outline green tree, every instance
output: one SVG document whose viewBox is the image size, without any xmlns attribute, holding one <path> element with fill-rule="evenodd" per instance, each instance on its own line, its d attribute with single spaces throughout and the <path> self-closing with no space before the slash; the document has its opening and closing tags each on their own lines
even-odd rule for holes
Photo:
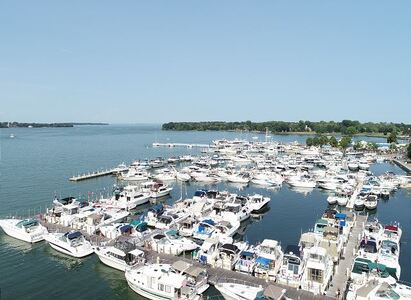
<svg viewBox="0 0 411 300">
<path fill-rule="evenodd" d="M 391 149 L 389 150 L 396 150 L 397 148 L 397 147 L 396 143 L 391 143 L 389 148 Z"/>
<path fill-rule="evenodd" d="M 407 155 L 410 160 L 411 158 L 411 143 L 410 143 L 407 148 Z"/>
<path fill-rule="evenodd" d="M 340 139 L 339 143 L 340 149 L 341 147 L 344 153 L 344 155 L 347 148 L 348 148 L 352 141 L 351 137 L 347 136 L 345 136 Z"/>
<path fill-rule="evenodd" d="M 314 139 L 310 137 L 306 139 L 306 145 L 309 146 L 313 146 L 314 144 Z"/>
<path fill-rule="evenodd" d="M 363 148 L 363 145 L 361 141 L 358 141 L 354 143 L 353 148 L 355 150 L 359 150 Z"/>
<path fill-rule="evenodd" d="M 335 136 L 331 136 L 329 139 L 329 141 L 328 141 L 331 146 L 334 147 L 338 147 L 338 142 Z"/>
<path fill-rule="evenodd" d="M 374 142 L 370 142 L 367 144 L 367 148 L 371 150 L 378 150 L 378 145 Z"/>
<path fill-rule="evenodd" d="M 397 136 L 395 132 L 391 132 L 389 136 L 387 138 L 387 143 L 393 144 L 391 143 L 397 143 Z"/>
</svg>

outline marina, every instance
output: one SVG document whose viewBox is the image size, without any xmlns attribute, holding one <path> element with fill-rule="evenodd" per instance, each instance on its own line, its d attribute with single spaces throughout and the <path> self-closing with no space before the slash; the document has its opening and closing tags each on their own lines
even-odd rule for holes
<svg viewBox="0 0 411 300">
<path fill-rule="evenodd" d="M 362 288 L 363 283 L 351 282 L 351 273 L 361 252 L 360 244 L 364 237 L 366 225 L 374 219 L 376 209 L 384 211 L 387 205 L 406 192 L 409 182 L 408 176 L 388 173 L 392 165 L 378 161 L 380 156 L 372 153 L 357 155 L 351 153 L 344 157 L 336 148 L 308 148 L 300 143 L 216 138 L 207 152 L 194 149 L 152 148 L 152 156 L 147 159 L 130 159 L 130 165 L 121 164 L 109 171 L 117 176 L 91 178 L 72 186 L 84 191 L 77 197 L 68 189 L 48 197 L 46 210 L 32 210 L 31 218 L 9 212 L 16 219 L 26 220 L 29 227 L 34 216 L 51 235 L 67 238 L 65 242 L 46 252 L 78 253 L 74 257 L 84 263 L 100 264 L 89 251 L 90 247 L 104 249 L 117 246 L 119 240 L 131 242 L 135 250 L 123 254 L 143 252 L 145 266 L 158 264 L 173 265 L 181 261 L 198 268 L 205 268 L 208 275 L 208 283 L 215 287 L 204 293 L 208 297 L 219 297 L 224 282 L 237 282 L 239 287 L 260 285 L 265 294 L 280 295 L 289 299 L 334 299 L 338 292 L 342 295 L 351 295 Z M 136 297 L 135 288 L 128 289 L 125 276 L 106 268 L 97 267 L 117 278 L 129 297 Z M 375 210 L 357 209 L 358 200 L 376 196 L 378 206 Z M 321 283 L 313 280 L 311 266 L 317 265 L 318 254 L 325 269 Z M 290 277 L 286 271 L 288 267 L 282 257 L 300 261 L 297 277 Z M 45 236 L 46 242 L 37 242 L 33 249 L 47 249 L 53 239 Z M 98 184 L 105 192 L 89 192 L 87 186 Z M 209 247 L 215 247 L 213 254 L 205 254 Z M 9 239 L 0 233 L 0 238 L 10 243 Z M 398 220 L 383 218 L 389 224 Z M 401 279 L 407 276 L 407 270 L 403 269 Z M 334 196 L 338 205 L 330 205 Z M 69 246 L 69 241 L 76 241 L 76 246 Z M 132 268 L 140 268 L 141 262 Z M 253 260 L 247 261 L 248 254 Z M 304 210 L 312 210 L 308 215 Z M 60 246 L 67 250 L 58 250 Z"/>
</svg>

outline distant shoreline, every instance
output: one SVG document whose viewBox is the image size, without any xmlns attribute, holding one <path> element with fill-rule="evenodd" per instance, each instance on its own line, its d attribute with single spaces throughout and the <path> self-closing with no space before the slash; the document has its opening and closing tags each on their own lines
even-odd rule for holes
<svg viewBox="0 0 411 300">
<path fill-rule="evenodd" d="M 54 123 L 35 123 L 29 122 L 31 123 L 15 122 L 0 122 L 0 128 L 65 128 L 77 126 L 90 125 L 109 125 L 109 123 L 104 123 L 84 122 L 76 122 Z"/>
</svg>

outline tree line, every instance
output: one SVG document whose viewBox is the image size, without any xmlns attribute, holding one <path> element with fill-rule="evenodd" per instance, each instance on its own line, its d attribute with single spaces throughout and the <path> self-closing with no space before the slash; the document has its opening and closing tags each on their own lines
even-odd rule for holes
<svg viewBox="0 0 411 300">
<path fill-rule="evenodd" d="M 276 121 L 260 122 L 253 122 L 249 121 L 239 122 L 222 122 L 218 121 L 212 122 L 170 122 L 162 125 L 163 130 L 189 131 L 193 130 L 202 131 L 252 131 L 263 132 L 267 130 L 274 133 L 293 133 L 314 132 L 318 134 L 328 134 L 339 133 L 343 135 L 368 134 L 381 134 L 385 135 L 392 133 L 407 135 L 411 135 L 411 124 L 397 123 L 386 123 L 382 122 L 378 123 L 369 122 L 363 123 L 351 120 L 344 120 L 340 122 L 330 121 L 324 121 L 314 122 L 301 120 L 297 122 Z"/>
</svg>

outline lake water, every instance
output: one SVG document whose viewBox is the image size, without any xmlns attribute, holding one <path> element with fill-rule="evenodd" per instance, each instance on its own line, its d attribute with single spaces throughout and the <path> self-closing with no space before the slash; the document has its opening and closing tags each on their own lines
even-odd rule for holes
<svg viewBox="0 0 411 300">
<path fill-rule="evenodd" d="M 75 174 L 112 167 L 122 162 L 129 163 L 135 159 L 140 159 L 199 153 L 200 149 L 170 148 L 151 148 L 152 142 L 210 143 L 213 139 L 230 138 L 250 139 L 257 134 L 229 132 L 162 132 L 159 125 L 111 125 L 109 126 L 80 126 L 71 128 L 15 129 L 0 129 L 0 216 L 37 214 L 51 204 L 54 195 L 66 196 L 71 195 L 86 198 L 111 190 L 115 180 L 111 177 L 104 177 L 76 183 L 69 182 L 68 178 Z M 95 255 L 81 260 L 71 258 L 58 253 L 44 243 L 30 245 L 11 238 L 0 231 L 0 277 L 1 299 L 140 299 L 137 295 L 129 289 L 123 273 L 107 267 L 100 263 Z M 191 196 L 197 188 L 222 189 L 244 194 L 259 193 L 271 197 L 270 210 L 258 220 L 252 219 L 242 233 L 243 238 L 253 243 L 269 238 L 279 240 L 284 247 L 288 244 L 298 242 L 301 233 L 312 228 L 316 220 L 327 206 L 327 194 L 317 190 L 306 195 L 289 189 L 285 184 L 280 190 L 271 191 L 251 186 L 243 189 L 229 184 L 219 184 L 215 186 L 206 186 L 192 183 L 183 188 L 183 193 Z M 376 216 L 383 222 L 399 221 L 403 229 L 403 235 L 400 261 L 402 266 L 402 280 L 411 281 L 411 253 L 410 249 L 411 233 L 411 193 L 406 190 L 400 190 L 388 200 L 380 202 Z M 376 164 L 370 169 L 378 175 L 386 171 L 402 172 L 398 167 L 388 164 Z M 280 135 L 272 138 L 281 142 L 305 141 L 306 136 Z M 180 185 L 176 184 L 168 203 L 181 196 Z M 384 139 L 367 138 L 373 141 L 384 143 Z M 9 137 L 12 132 L 16 136 L 13 139 Z M 261 141 L 265 135 L 257 135 Z"/>
</svg>

